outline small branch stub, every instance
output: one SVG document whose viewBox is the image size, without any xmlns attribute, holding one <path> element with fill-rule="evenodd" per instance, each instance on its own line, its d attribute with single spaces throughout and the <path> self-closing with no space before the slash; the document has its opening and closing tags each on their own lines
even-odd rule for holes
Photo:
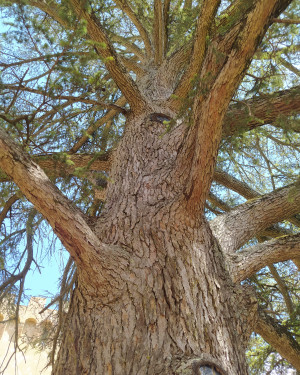
<svg viewBox="0 0 300 375">
<path fill-rule="evenodd" d="M 195 375 L 222 375 L 226 373 L 220 371 L 215 365 L 207 363 L 205 364 L 199 364 L 201 365 L 195 364 L 193 369 Z"/>
<path fill-rule="evenodd" d="M 203 353 L 200 357 L 184 361 L 181 365 L 178 366 L 175 373 L 179 375 L 228 375 L 226 371 L 222 367 L 218 360 L 217 360 L 207 353 Z"/>
</svg>

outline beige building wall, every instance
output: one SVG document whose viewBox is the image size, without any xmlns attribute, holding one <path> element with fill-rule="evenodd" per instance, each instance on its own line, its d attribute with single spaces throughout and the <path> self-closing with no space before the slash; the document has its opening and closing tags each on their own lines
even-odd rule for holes
<svg viewBox="0 0 300 375">
<path fill-rule="evenodd" d="M 19 345 L 23 352 L 18 351 L 14 356 L 15 334 L 15 321 L 10 319 L 9 312 L 6 305 L 0 306 L 0 374 L 11 375 L 50 375 L 51 371 L 50 367 L 45 368 L 48 362 L 48 358 L 49 348 L 46 344 L 46 337 L 54 326 L 56 311 L 48 309 L 40 315 L 39 312 L 45 307 L 46 299 L 37 297 L 32 297 L 27 306 L 20 306 L 19 315 Z"/>
</svg>

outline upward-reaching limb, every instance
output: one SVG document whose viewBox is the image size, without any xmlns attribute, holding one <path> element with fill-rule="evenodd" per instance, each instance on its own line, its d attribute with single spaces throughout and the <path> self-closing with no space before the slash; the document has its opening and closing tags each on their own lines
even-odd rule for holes
<svg viewBox="0 0 300 375">
<path fill-rule="evenodd" d="M 87 21 L 87 31 L 91 39 L 99 44 L 95 44 L 95 48 L 99 54 L 104 60 L 106 67 L 119 88 L 123 93 L 131 107 L 133 111 L 139 111 L 145 106 L 144 100 L 137 86 L 126 70 L 112 46 L 104 30 L 94 15 L 85 10 L 83 4 L 77 0 L 69 0 L 76 14 Z"/>
<path fill-rule="evenodd" d="M 289 361 L 296 369 L 300 371 L 300 348 L 297 342 L 284 326 L 278 325 L 280 324 L 267 315 L 260 312 L 257 320 L 255 328 L 255 332 L 262 336 L 265 340 L 273 346 L 277 352 Z"/>
<path fill-rule="evenodd" d="M 163 5 L 161 0 L 154 0 L 154 20 L 153 29 L 154 51 L 154 61 L 156 65 L 160 65 L 162 63 L 164 51 L 164 38 L 163 34 L 164 32 L 164 28 Z"/>
<path fill-rule="evenodd" d="M 253 56 L 258 45 L 265 33 L 271 21 L 272 17 L 282 11 L 290 2 L 290 0 L 282 1 L 274 1 L 263 0 L 255 2 L 247 16 L 235 30 L 233 34 L 229 34 L 230 39 L 227 41 L 231 46 L 229 55 L 223 58 L 222 65 L 218 67 L 218 71 L 212 73 L 211 77 L 212 82 L 199 88 L 199 92 L 195 98 L 193 110 L 193 120 L 194 124 L 190 129 L 185 146 L 182 150 L 182 165 L 188 157 L 192 164 L 186 179 L 186 188 L 184 193 L 186 204 L 186 208 L 192 215 L 198 215 L 203 209 L 206 197 L 209 190 L 217 155 L 219 144 L 222 134 L 222 123 L 230 101 L 248 66 Z M 202 72 L 203 78 L 210 71 Z M 205 89 L 209 89 L 207 93 Z"/>
<path fill-rule="evenodd" d="M 244 249 L 238 253 L 230 254 L 228 262 L 233 281 L 239 282 L 251 276 L 262 268 L 270 264 L 281 262 L 300 256 L 300 234 L 297 235 L 285 236 L 258 244 Z"/>
<path fill-rule="evenodd" d="M 166 56 L 168 49 L 168 30 L 169 18 L 170 6 L 171 0 L 166 0 L 164 1 L 163 16 L 163 26 L 164 30 L 163 34 L 164 42 L 164 56 Z"/>
<path fill-rule="evenodd" d="M 151 42 L 147 32 L 143 25 L 126 0 L 114 0 L 114 1 L 118 7 L 124 11 L 136 27 L 144 43 L 147 56 L 150 57 L 152 53 L 152 51 Z"/>
<path fill-rule="evenodd" d="M 174 93 L 175 97 L 182 98 L 186 97 L 192 87 L 192 83 L 194 78 L 199 74 L 204 59 L 207 42 L 207 38 L 216 12 L 220 3 L 220 0 L 205 0 L 202 5 L 198 19 L 194 38 L 193 43 L 192 51 L 188 67 L 186 71 L 178 85 Z M 174 106 L 178 105 L 178 100 L 175 98 L 172 104 Z"/>
<path fill-rule="evenodd" d="M 226 137 L 238 132 L 250 130 L 265 124 L 273 124 L 279 116 L 290 115 L 300 112 L 300 85 L 286 90 L 278 91 L 274 93 L 251 99 L 240 102 L 239 103 L 230 105 L 224 119 L 223 128 L 223 137 Z"/>
</svg>

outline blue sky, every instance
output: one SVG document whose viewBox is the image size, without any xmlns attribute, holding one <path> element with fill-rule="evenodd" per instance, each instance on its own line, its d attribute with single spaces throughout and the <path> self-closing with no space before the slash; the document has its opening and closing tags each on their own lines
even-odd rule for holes
<svg viewBox="0 0 300 375">
<path fill-rule="evenodd" d="M 66 262 L 68 258 L 68 254 L 66 251 L 61 251 L 60 247 L 51 257 L 50 260 L 47 256 L 39 265 L 41 266 L 41 274 L 35 265 L 32 265 L 32 269 L 28 272 L 25 283 L 26 295 L 33 296 L 41 296 L 46 297 L 50 294 L 55 295 L 59 289 L 59 278 L 62 273 L 63 266 Z"/>
<path fill-rule="evenodd" d="M 50 294 L 55 295 L 59 289 L 59 285 L 58 281 L 64 267 L 63 266 L 66 262 L 68 258 L 68 253 L 63 248 L 60 242 L 56 240 L 55 248 L 52 252 L 52 256 L 42 257 L 40 254 L 38 262 L 41 273 L 33 262 L 30 270 L 27 275 L 25 282 L 25 294 L 28 296 L 46 296 Z M 6 17 L 5 20 L 0 18 L 0 34 L 6 31 L 10 27 L 3 24 L 3 21 L 7 22 L 14 21 Z M 47 248 L 47 238 L 43 238 L 45 248 Z M 22 248 L 27 245 L 23 242 L 18 245 Z M 39 244 L 34 244 L 35 247 L 40 247 Z M 4 14 L 0 9 L 0 16 Z M 38 240 L 38 236 L 36 236 L 34 240 Z"/>
</svg>

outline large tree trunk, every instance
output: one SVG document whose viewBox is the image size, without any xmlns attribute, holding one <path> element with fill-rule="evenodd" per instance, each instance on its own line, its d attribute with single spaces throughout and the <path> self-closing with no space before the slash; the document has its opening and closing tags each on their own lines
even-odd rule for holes
<svg viewBox="0 0 300 375">
<path fill-rule="evenodd" d="M 223 265 L 222 255 L 212 236 L 207 224 L 200 221 L 193 227 L 165 223 L 168 230 L 152 222 L 151 235 L 143 234 L 138 248 L 131 246 L 132 256 L 127 270 L 123 270 L 121 276 L 124 281 L 123 290 L 113 290 L 104 298 L 94 293 L 91 297 L 87 291 L 92 287 L 93 281 L 88 286 L 78 283 L 72 299 L 58 361 L 53 374 L 176 374 L 176 369 L 190 359 L 202 359 L 206 362 L 219 364 L 229 374 L 247 374 L 244 355 L 247 337 L 251 324 L 251 313 L 247 322 L 245 313 L 244 294 L 233 285 Z"/>
<path fill-rule="evenodd" d="M 131 247 L 132 255 L 127 270 L 122 270 L 121 276 L 124 281 L 123 290 L 114 290 L 105 298 L 95 295 L 91 296 L 86 292 L 92 287 L 93 281 L 88 286 L 78 283 L 72 299 L 65 332 L 54 374 L 175 374 L 180 365 L 185 364 L 191 359 L 203 359 L 203 363 L 216 363 L 229 374 L 247 375 L 245 360 L 245 348 L 248 333 L 244 330 L 251 330 L 251 313 L 246 319 L 243 293 L 233 285 L 223 265 L 222 255 L 216 244 L 206 223 L 198 221 L 194 227 L 167 225 L 168 229 L 164 229 L 156 224 L 152 224 L 151 235 L 144 235 L 135 242 L 140 242 L 140 247 Z"/>
<path fill-rule="evenodd" d="M 104 294 L 95 280 L 90 280 L 89 284 L 80 277 L 73 295 L 57 362 L 53 372 L 59 374 L 198 374 L 200 366 L 214 365 L 220 374 L 245 375 L 247 371 L 245 359 L 245 346 L 252 327 L 252 316 L 245 304 L 245 292 L 233 284 L 226 269 L 222 253 L 207 224 L 203 217 L 192 219 L 184 207 L 183 183 L 189 166 L 180 166 L 178 155 L 186 124 L 178 124 L 170 133 L 165 133 L 165 128 L 160 115 L 148 113 L 142 118 L 129 119 L 124 136 L 115 154 L 110 179 L 106 209 L 95 230 L 101 240 L 110 246 L 112 251 L 126 252 L 129 256 L 127 266 L 118 268 L 122 283 L 117 286 L 108 283 Z M 181 179 L 175 178 L 174 174 L 181 175 Z"/>
</svg>

